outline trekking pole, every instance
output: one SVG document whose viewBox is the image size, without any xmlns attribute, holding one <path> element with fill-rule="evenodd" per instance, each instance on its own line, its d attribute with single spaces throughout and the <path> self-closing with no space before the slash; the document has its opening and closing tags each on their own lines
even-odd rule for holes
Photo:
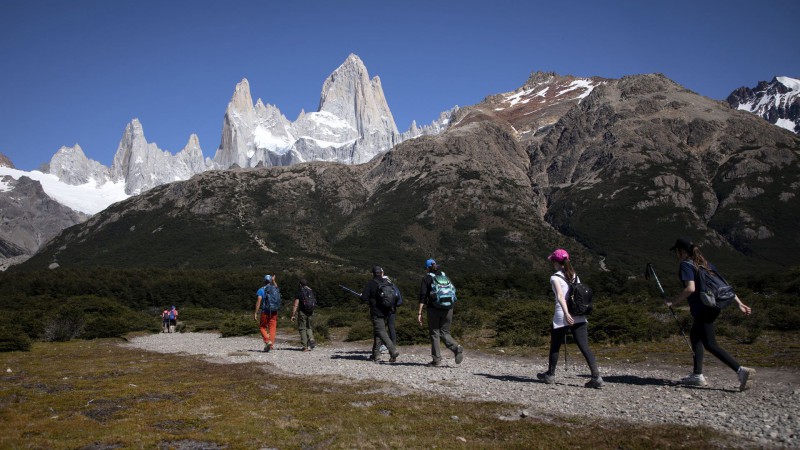
<svg viewBox="0 0 800 450">
<path fill-rule="evenodd" d="M 340 287 L 347 292 L 348 292 L 356 296 L 361 297 L 361 294 L 345 286 L 341 285 L 338 286 Z"/>
<path fill-rule="evenodd" d="M 645 278 L 649 280 L 651 275 L 655 280 L 660 291 L 665 304 L 667 303 L 667 297 L 663 288 L 656 274 L 653 266 L 651 263 L 647 263 L 646 269 Z M 684 339 L 689 347 L 691 352 L 694 354 L 694 351 L 689 340 L 686 335 L 682 326 L 674 310 L 670 304 L 668 307 L 679 328 Z"/>
</svg>

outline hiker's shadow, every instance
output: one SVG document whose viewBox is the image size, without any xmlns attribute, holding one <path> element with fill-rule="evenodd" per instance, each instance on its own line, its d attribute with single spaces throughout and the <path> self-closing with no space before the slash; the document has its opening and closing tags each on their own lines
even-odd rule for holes
<svg viewBox="0 0 800 450">
<path fill-rule="evenodd" d="M 474 375 L 500 381 L 523 382 L 529 382 L 539 381 L 530 377 L 510 375 L 501 375 L 482 373 L 474 373 Z"/>
<path fill-rule="evenodd" d="M 641 377 L 633 375 L 615 375 L 611 376 L 603 376 L 603 380 L 608 383 L 625 384 L 643 386 L 670 386 L 675 387 L 679 386 L 685 389 L 693 389 L 709 391 L 732 392 L 737 392 L 739 391 L 729 389 L 683 385 L 677 381 L 661 378 L 645 377 Z"/>
<path fill-rule="evenodd" d="M 641 386 L 669 386 L 673 385 L 673 381 L 668 379 L 648 377 L 641 377 L 633 375 L 612 375 L 610 376 L 603 376 L 603 380 L 607 383 L 636 385 Z"/>
</svg>

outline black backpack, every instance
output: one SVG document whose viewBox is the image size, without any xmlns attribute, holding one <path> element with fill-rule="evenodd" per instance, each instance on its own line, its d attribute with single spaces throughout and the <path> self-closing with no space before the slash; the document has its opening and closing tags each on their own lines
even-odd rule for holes
<svg viewBox="0 0 800 450">
<path fill-rule="evenodd" d="M 590 315 L 593 309 L 592 302 L 593 293 L 590 287 L 580 282 L 571 282 L 559 273 L 554 274 L 562 279 L 567 283 L 569 287 L 568 291 L 565 295 L 568 310 L 571 315 L 578 316 Z M 576 274 L 576 281 L 578 278 Z"/>
<path fill-rule="evenodd" d="M 300 290 L 301 293 L 302 309 L 305 314 L 309 315 L 313 314 L 313 311 L 316 305 L 316 297 L 314 292 L 311 288 L 307 286 L 303 286 Z"/>
<path fill-rule="evenodd" d="M 736 295 L 733 289 L 722 276 L 722 275 L 713 270 L 701 267 L 696 267 L 697 272 L 698 284 L 697 288 L 702 303 L 707 306 L 720 309 L 727 307 L 734 301 Z"/>
<path fill-rule="evenodd" d="M 391 310 L 397 303 L 399 290 L 389 281 L 385 279 L 378 283 L 378 289 L 376 302 L 376 306 L 380 309 L 386 311 Z"/>
</svg>

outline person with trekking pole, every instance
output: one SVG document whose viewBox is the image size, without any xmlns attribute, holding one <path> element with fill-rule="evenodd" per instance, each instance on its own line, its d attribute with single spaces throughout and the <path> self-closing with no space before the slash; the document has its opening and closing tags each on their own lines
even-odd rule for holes
<svg viewBox="0 0 800 450">
<path fill-rule="evenodd" d="M 316 346 L 313 334 L 312 325 L 312 318 L 316 302 L 316 296 L 314 291 L 308 285 L 308 283 L 304 278 L 299 280 L 299 289 L 295 296 L 291 318 L 292 323 L 296 321 L 303 351 L 306 352 L 313 350 Z"/>
<path fill-rule="evenodd" d="M 548 258 L 556 272 L 550 278 L 551 287 L 555 297 L 555 310 L 552 322 L 551 339 L 548 364 L 548 371 L 537 374 L 537 378 L 548 384 L 554 384 L 560 348 L 565 342 L 567 331 L 571 332 L 591 371 L 591 379 L 585 383 L 585 387 L 598 389 L 604 387 L 604 381 L 600 375 L 597 363 L 588 343 L 587 318 L 582 315 L 573 316 L 569 311 L 566 300 L 571 283 L 579 283 L 580 281 L 570 261 L 568 252 L 563 249 L 556 249 Z"/>
<path fill-rule="evenodd" d="M 442 359 L 440 345 L 440 339 L 444 339 L 446 347 L 454 353 L 456 364 L 460 364 L 464 357 L 464 349 L 451 337 L 450 330 L 453 319 L 453 309 L 456 299 L 455 288 L 445 274 L 433 259 L 428 259 L 425 263 L 427 274 L 422 278 L 419 296 L 419 304 L 418 321 L 421 327 L 423 323 L 423 308 L 427 306 L 427 320 L 431 345 L 432 361 L 426 365 L 430 367 L 442 367 Z"/>
<path fill-rule="evenodd" d="M 259 330 L 265 344 L 263 352 L 269 352 L 273 349 L 276 336 L 278 313 L 281 301 L 280 294 L 275 275 L 265 275 L 264 280 L 265 285 L 257 291 L 257 301 L 255 307 L 254 319 L 259 323 Z"/>
<path fill-rule="evenodd" d="M 369 304 L 370 316 L 373 326 L 373 333 L 374 337 L 371 359 L 375 364 L 379 362 L 381 341 L 389 350 L 390 356 L 389 362 L 396 362 L 399 352 L 389 336 L 387 332 L 386 323 L 386 318 L 390 316 L 392 307 L 396 302 L 396 293 L 393 285 L 385 278 L 383 269 L 379 266 L 374 266 L 372 270 L 373 278 L 366 283 L 361 295 L 361 299 Z"/>
<path fill-rule="evenodd" d="M 707 386 L 707 381 L 703 374 L 704 348 L 736 372 L 740 384 L 739 389 L 743 391 L 751 389 L 755 370 L 742 366 L 716 342 L 714 323 L 721 311 L 720 305 L 712 306 L 706 305 L 701 298 L 702 279 L 705 275 L 699 271 L 705 271 L 713 276 L 720 277 L 717 268 L 705 259 L 699 247 L 686 238 L 679 238 L 669 250 L 674 252 L 679 262 L 679 278 L 685 288 L 671 301 L 666 304 L 671 308 L 673 304 L 688 301 L 693 322 L 690 332 L 691 347 L 694 353 L 693 364 L 693 372 L 688 376 L 681 379 L 679 383 L 690 386 Z M 751 314 L 751 308 L 744 304 L 734 293 L 733 298 L 741 312 L 747 315 Z"/>
</svg>

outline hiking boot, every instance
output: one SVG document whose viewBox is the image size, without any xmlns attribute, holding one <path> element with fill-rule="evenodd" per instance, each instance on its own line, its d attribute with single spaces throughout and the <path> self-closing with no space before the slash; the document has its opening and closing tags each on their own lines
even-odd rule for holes
<svg viewBox="0 0 800 450">
<path fill-rule="evenodd" d="M 313 340 L 309 342 L 309 348 L 313 350 L 316 346 L 315 340 L 314 342 Z"/>
<path fill-rule="evenodd" d="M 752 378 L 755 374 L 755 369 L 740 366 L 737 372 L 738 378 L 740 382 L 739 391 L 745 391 L 751 388 L 753 382 Z"/>
<path fill-rule="evenodd" d="M 304 347 L 302 351 L 304 352 L 308 352 L 312 350 L 308 347 Z"/>
<path fill-rule="evenodd" d="M 269 352 L 271 349 L 271 343 L 268 342 L 267 344 L 266 342 L 263 350 L 263 352 Z"/>
<path fill-rule="evenodd" d="M 381 354 L 385 354 L 389 352 L 388 348 L 384 345 L 382 344 L 379 351 L 380 351 Z"/>
<path fill-rule="evenodd" d="M 544 372 L 542 373 L 537 373 L 537 378 L 547 384 L 554 384 L 555 382 L 555 376 L 548 373 L 549 372 Z"/>
<path fill-rule="evenodd" d="M 597 378 L 592 377 L 585 385 L 586 388 L 591 388 L 600 389 L 604 386 L 604 382 L 602 378 L 603 377 L 598 376 Z"/>
<path fill-rule="evenodd" d="M 463 352 L 463 347 L 459 344 L 454 352 L 455 354 L 455 362 L 456 364 L 460 364 L 463 360 L 464 357 Z"/>
<path fill-rule="evenodd" d="M 399 351 L 394 354 L 390 356 L 389 362 L 393 363 L 396 362 L 397 358 L 400 354 Z"/>
<path fill-rule="evenodd" d="M 703 387 L 708 385 L 708 384 L 703 374 L 697 374 L 693 373 L 688 376 L 681 379 L 680 384 L 691 386 L 696 386 Z"/>
<path fill-rule="evenodd" d="M 441 361 L 437 360 L 434 360 L 426 364 L 426 367 L 441 367 L 442 365 Z"/>
</svg>

